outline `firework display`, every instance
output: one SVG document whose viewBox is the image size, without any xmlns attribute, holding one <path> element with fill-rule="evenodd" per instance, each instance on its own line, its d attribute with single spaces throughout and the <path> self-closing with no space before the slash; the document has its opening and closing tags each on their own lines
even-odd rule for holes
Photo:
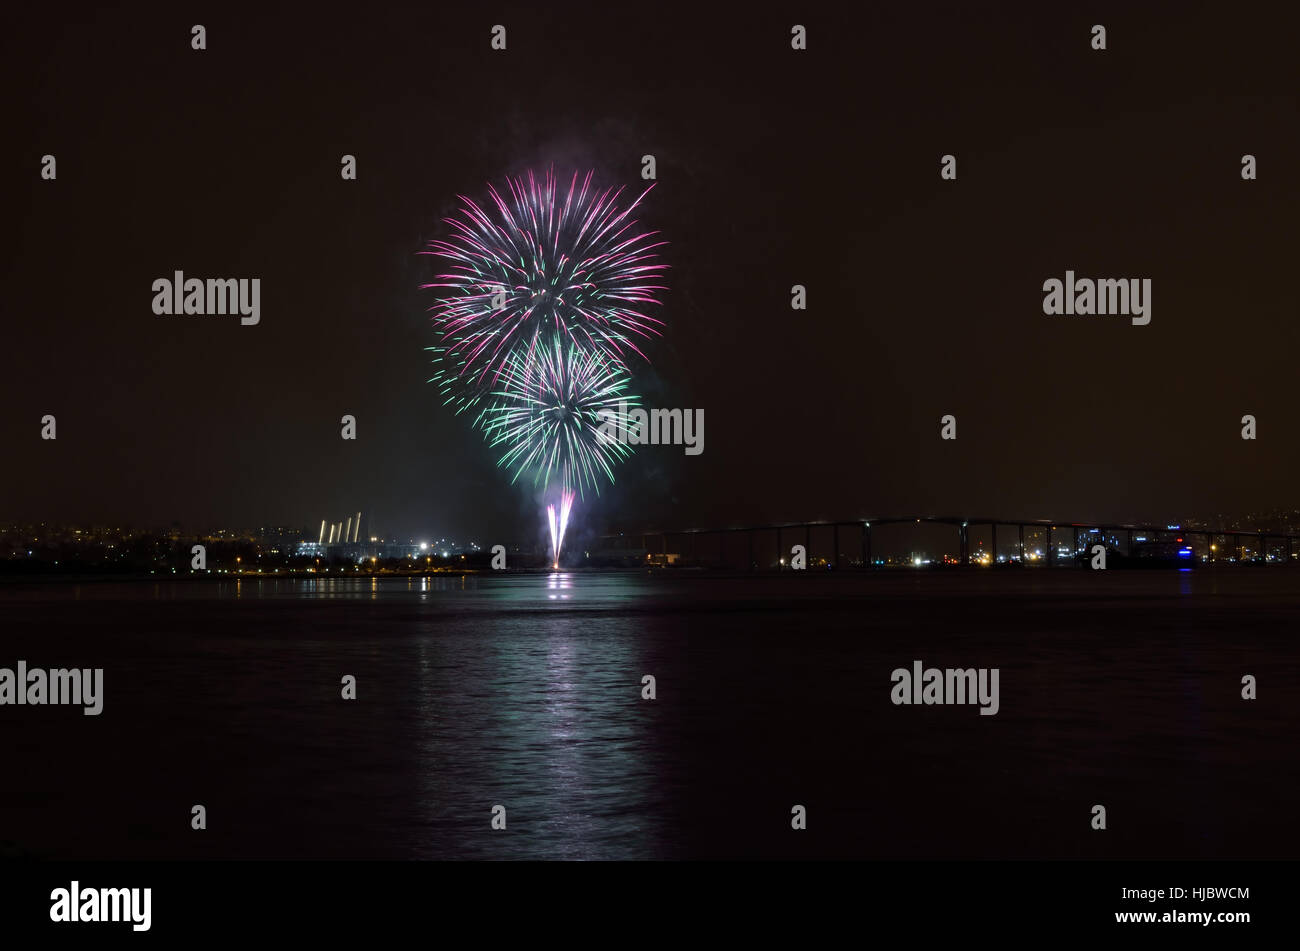
<svg viewBox="0 0 1300 951">
<path fill-rule="evenodd" d="M 650 189 L 623 205 L 623 188 L 593 188 L 593 173 L 573 173 L 565 187 L 552 170 L 540 177 L 531 172 L 507 180 L 504 190 L 488 185 L 489 202 L 482 204 L 460 195 L 460 217 L 444 219 L 451 234 L 431 243 L 424 253 L 438 258 L 444 269 L 423 287 L 439 294 L 430 311 L 438 339 L 433 378 L 443 402 L 461 413 L 471 410 L 489 445 L 501 452 L 497 464 L 513 470 L 512 483 L 529 474 L 548 497 L 559 490 L 559 517 L 554 503 L 547 507 L 553 562 L 557 568 L 574 496 L 598 490 L 602 479 L 614 480 L 613 466 L 631 454 L 630 446 L 609 435 L 627 429 L 626 409 L 639 401 L 629 393 L 631 362 L 647 361 L 641 344 L 660 333 L 664 322 L 654 314 L 667 265 L 659 262 L 657 232 L 641 230 L 631 215 Z"/>
</svg>

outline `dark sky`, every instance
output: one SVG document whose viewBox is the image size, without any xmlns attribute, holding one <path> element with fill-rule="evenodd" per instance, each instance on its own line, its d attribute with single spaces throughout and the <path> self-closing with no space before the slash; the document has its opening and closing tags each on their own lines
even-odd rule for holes
<svg viewBox="0 0 1300 951">
<path fill-rule="evenodd" d="M 442 235 L 455 198 L 529 169 L 595 169 L 600 182 L 638 187 L 641 155 L 657 156 L 659 180 L 640 219 L 669 239 L 668 328 L 636 382 L 649 405 L 705 409 L 705 454 L 687 459 L 679 447 L 646 447 L 618 471 L 619 484 L 585 506 L 592 525 L 688 527 L 919 511 L 1067 519 L 1159 518 L 1294 505 L 1300 442 L 1295 281 L 1300 160 L 1296 16 L 1257 5 L 1028 4 L 738 5 L 728 12 L 658 4 L 419 7 L 228 12 L 227 4 L 108 7 L 77 16 L 53 6 L 17 14 L 4 40 L 6 226 L 1 519 L 126 520 L 139 524 L 309 525 L 364 509 L 380 530 L 486 535 L 521 530 L 536 518 L 532 492 L 511 487 L 479 434 L 439 405 L 429 384 L 426 241 Z M 1070 268 L 1081 276 L 1152 279 L 1153 322 L 1043 316 L 1042 282 Z M 262 321 L 153 316 L 151 282 L 179 268 L 190 276 L 262 278 Z M 809 51 L 789 49 L 791 24 L 809 27 Z M 958 181 L 939 180 L 941 154 L 958 156 Z M 341 154 L 358 156 L 359 181 L 340 180 Z M 1258 156 L 1259 181 L 1240 180 L 1241 154 Z M 809 310 L 790 310 L 791 284 L 808 285 Z M 42 154 L 57 155 L 58 181 L 39 180 Z M 957 442 L 938 439 L 943 414 L 958 416 Z M 488 49 L 492 24 L 507 25 L 508 50 Z M 343 413 L 358 417 L 358 441 L 338 438 Z M 1089 49 L 1091 24 L 1107 26 L 1108 50 Z M 57 415 L 58 441 L 40 441 L 40 418 Z M 1259 440 L 1240 439 L 1242 414 L 1259 418 Z M 207 26 L 208 50 L 190 50 L 191 24 Z"/>
</svg>

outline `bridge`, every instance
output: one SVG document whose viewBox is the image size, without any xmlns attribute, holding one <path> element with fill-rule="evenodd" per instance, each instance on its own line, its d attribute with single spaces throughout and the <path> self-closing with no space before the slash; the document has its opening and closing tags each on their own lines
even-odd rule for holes
<svg viewBox="0 0 1300 951">
<path fill-rule="evenodd" d="M 1072 556 L 1084 552 L 1099 540 L 1110 540 L 1109 548 L 1119 548 L 1122 539 L 1126 553 L 1134 552 L 1134 540 L 1161 541 L 1171 537 L 1195 550 L 1201 540 L 1200 561 L 1211 563 L 1220 560 L 1295 564 L 1297 534 L 1284 531 L 1249 529 L 1218 530 L 1160 525 L 922 515 L 909 515 L 830 521 L 824 520 L 709 529 L 651 530 L 600 536 L 602 544 L 610 551 L 630 550 L 637 539 L 649 559 L 657 554 L 665 561 L 671 556 L 691 562 L 727 562 L 728 547 L 734 549 L 738 541 L 747 552 L 749 569 L 784 563 L 790 554 L 787 544 L 803 544 L 810 560 L 814 553 L 813 532 L 830 533 L 832 557 L 825 559 L 828 566 L 874 568 L 885 562 L 873 557 L 873 533 L 886 525 L 946 525 L 954 530 L 957 554 L 954 563 L 962 565 L 995 564 L 999 562 L 998 528 L 1015 533 L 1007 563 L 1038 563 L 1052 567 L 1061 553 L 1061 535 L 1073 539 L 1067 552 Z M 988 533 L 990 557 L 972 557 L 972 532 L 981 529 Z M 1027 550 L 1026 533 L 1043 538 L 1041 557 Z M 763 537 L 774 533 L 775 545 L 771 548 Z"/>
</svg>

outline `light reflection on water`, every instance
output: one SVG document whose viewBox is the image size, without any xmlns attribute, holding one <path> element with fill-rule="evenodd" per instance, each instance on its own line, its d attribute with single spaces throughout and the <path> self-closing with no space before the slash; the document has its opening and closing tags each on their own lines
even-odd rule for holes
<svg viewBox="0 0 1300 951">
<path fill-rule="evenodd" d="M 573 586 L 572 577 L 566 573 L 554 572 L 547 577 L 547 586 L 549 590 L 548 598 L 552 600 L 568 600 L 570 596 L 570 590 Z"/>
<path fill-rule="evenodd" d="M 655 764 L 664 758 L 655 748 L 648 718 L 636 715 L 640 684 L 636 636 L 625 624 L 602 619 L 577 624 L 572 616 L 529 613 L 498 618 L 490 643 L 469 633 L 419 638 L 414 665 L 418 708 L 428 719 L 428 730 L 417 740 L 420 791 L 417 826 L 423 833 L 411 846 L 417 856 L 597 858 L 643 858 L 660 856 L 672 835 L 647 802 L 653 791 Z M 511 594 L 523 603 L 572 594 L 577 584 L 572 574 L 556 573 L 519 579 Z M 491 808 L 498 803 L 506 807 L 507 831 L 494 833 L 489 827 Z"/>
<path fill-rule="evenodd" d="M 25 783 L 0 834 L 49 857 L 188 856 L 193 839 L 158 832 L 157 817 L 200 789 L 225 815 L 204 842 L 207 855 L 242 857 L 593 858 L 833 856 L 845 857 L 1086 856 L 1095 839 L 1077 840 L 1058 811 L 1098 787 L 1139 818 L 1113 830 L 1106 855 L 1159 857 L 1295 851 L 1300 835 L 1285 803 L 1300 774 L 1285 742 L 1300 672 L 1284 618 L 1296 616 L 1296 576 L 1279 572 L 1050 572 L 734 578 L 568 572 L 145 583 L 0 586 L 10 658 L 106 667 L 106 712 L 88 745 L 83 720 L 20 707 L 0 724 L 0 739 Z M 1001 668 L 1002 710 L 990 719 L 951 709 L 901 709 L 888 705 L 889 671 L 913 660 Z M 1251 707 L 1237 696 L 1242 671 L 1257 673 L 1263 656 L 1277 700 Z M 98 789 L 99 813 L 83 822 L 79 794 L 87 777 L 119 776 Z M 809 802 L 813 821 L 802 839 L 786 833 L 790 802 Z M 1268 771 L 1269 785 L 1236 783 L 1242 769 Z M 340 700 L 342 675 L 357 676 L 358 700 Z M 507 807 L 507 831 L 490 830 L 491 807 Z M 641 700 L 641 677 L 656 676 L 659 699 Z M 132 770 L 120 769 L 123 749 L 132 750 Z"/>
</svg>

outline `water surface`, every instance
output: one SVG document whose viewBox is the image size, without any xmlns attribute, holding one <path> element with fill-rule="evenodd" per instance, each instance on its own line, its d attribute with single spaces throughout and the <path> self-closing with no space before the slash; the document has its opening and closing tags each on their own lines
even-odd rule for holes
<svg viewBox="0 0 1300 951">
<path fill-rule="evenodd" d="M 105 667 L 104 714 L 85 718 L 78 708 L 0 706 L 0 840 L 47 858 L 881 858 L 1294 857 L 1300 847 L 1293 797 L 1299 784 L 1300 660 L 1296 647 L 1300 571 L 1239 568 L 1198 572 L 968 571 L 750 577 L 584 573 L 179 583 L 175 582 L 0 585 L 0 666 Z M 932 666 L 1000 668 L 1000 713 L 981 717 L 976 706 L 893 706 L 890 673 L 919 659 Z M 207 806 L 208 830 L 190 830 L 192 804 Z M 1259 700 L 1241 700 L 1242 675 L 1258 677 Z M 1090 830 L 1091 807 L 1107 806 L 1108 831 Z M 792 805 L 808 808 L 808 830 L 790 830 Z M 340 699 L 343 675 L 357 677 L 358 700 Z M 490 829 L 492 805 L 507 807 L 507 830 Z M 657 700 L 640 699 L 644 674 L 656 677 Z"/>
</svg>

